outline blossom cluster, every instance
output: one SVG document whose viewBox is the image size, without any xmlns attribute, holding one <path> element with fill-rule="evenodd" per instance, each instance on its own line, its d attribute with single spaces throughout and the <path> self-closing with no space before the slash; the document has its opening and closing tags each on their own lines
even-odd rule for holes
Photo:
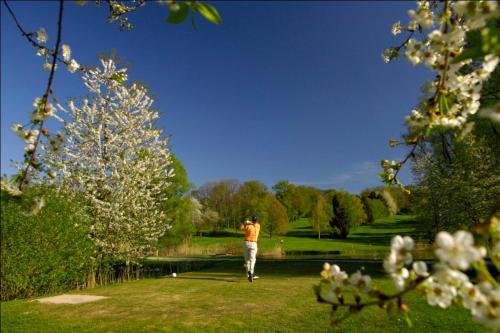
<svg viewBox="0 0 500 333">
<path fill-rule="evenodd" d="M 33 104 L 33 108 L 30 121 L 27 125 L 23 125 L 16 123 L 12 124 L 11 129 L 25 142 L 24 153 L 24 162 L 14 164 L 18 171 L 18 176 L 13 180 L 2 178 L 1 187 L 11 195 L 16 196 L 22 195 L 22 185 L 29 183 L 35 183 L 40 181 L 40 172 L 44 171 L 52 179 L 54 175 L 54 171 L 48 168 L 43 162 L 43 154 L 47 148 L 57 150 L 62 141 L 62 136 L 58 133 L 54 138 L 44 125 L 46 119 L 53 118 L 62 122 L 63 120 L 56 112 L 56 107 L 48 101 L 52 91 L 51 87 L 48 87 L 46 93 L 41 97 L 36 97 Z M 45 28 L 41 27 L 37 32 L 26 35 L 37 49 L 37 56 L 44 56 L 45 60 L 43 68 L 48 71 L 57 70 L 57 64 L 52 62 L 56 56 L 56 52 L 42 45 L 48 42 L 49 38 Z M 59 53 L 62 57 L 57 56 L 57 60 L 64 63 L 70 73 L 74 73 L 81 68 L 77 61 L 71 57 L 71 49 L 68 45 L 63 44 Z M 42 142 L 42 138 L 46 138 L 46 143 Z M 38 148 L 42 150 L 37 152 Z"/>
<path fill-rule="evenodd" d="M 407 32 L 408 36 L 400 46 L 388 48 L 382 55 L 383 61 L 388 62 L 399 57 L 400 51 L 412 65 L 424 65 L 436 74 L 434 80 L 426 82 L 422 88 L 422 95 L 418 104 L 405 119 L 409 132 L 405 143 L 415 145 L 429 134 L 434 127 L 459 128 L 462 132 L 461 137 L 465 136 L 472 127 L 472 115 L 477 115 L 500 123 L 500 103 L 492 107 L 480 111 L 480 100 L 482 87 L 499 63 L 500 45 L 497 34 L 492 33 L 488 23 L 500 19 L 500 12 L 497 1 L 458 1 L 446 0 L 441 3 L 419 0 L 416 9 L 408 10 L 409 22 L 403 25 L 400 20 L 394 24 L 391 29 L 393 36 Z M 385 169 L 380 176 L 385 182 L 399 184 L 396 174 Z M 477 46 L 470 45 L 471 33 L 478 33 L 482 39 L 481 45 Z M 467 48 L 479 48 L 473 52 Z"/>
<path fill-rule="evenodd" d="M 387 295 L 371 285 L 373 281 L 369 275 L 362 275 L 359 271 L 350 276 L 337 265 L 325 263 L 321 275 L 323 285 L 328 285 L 327 290 L 318 289 L 318 294 L 323 292 L 324 296 L 319 295 L 323 300 L 336 306 L 346 305 L 343 295 L 352 287 L 356 289 L 355 300 L 357 305 L 360 309 L 368 303 L 362 303 L 360 293 L 365 293 L 370 297 L 379 299 L 379 305 L 392 298 L 401 298 L 404 293 L 416 288 L 425 296 L 429 305 L 446 308 L 454 304 L 460 304 L 470 311 L 475 320 L 489 328 L 496 329 L 500 327 L 500 288 L 497 282 L 490 275 L 484 259 L 487 253 L 486 248 L 481 246 L 475 246 L 472 233 L 461 230 L 452 235 L 444 231 L 437 234 L 435 242 L 435 253 L 437 260 L 430 272 L 425 261 L 413 261 L 414 240 L 408 236 L 397 236 L 392 239 L 390 252 L 383 263 L 384 269 L 391 277 L 396 287 L 400 292 L 395 295 Z M 493 257 L 500 257 L 500 240 L 496 240 L 492 252 Z M 478 279 L 472 280 L 466 273 L 472 268 L 476 268 Z M 407 306 L 400 301 L 400 310 L 407 311 Z M 498 222 L 495 218 L 494 223 L 498 228 Z"/>
<path fill-rule="evenodd" d="M 462 127 L 468 120 L 469 115 L 475 114 L 479 109 L 479 99 L 482 86 L 498 63 L 499 59 L 497 55 L 486 54 L 479 64 L 471 67 L 472 60 L 461 57 L 467 42 L 466 38 L 469 31 L 485 28 L 488 20 L 499 16 L 497 1 L 467 1 L 445 2 L 445 7 L 440 13 L 436 13 L 439 6 L 431 5 L 429 1 L 417 1 L 417 9 L 408 11 L 410 20 L 405 30 L 413 33 L 403 45 L 405 57 L 414 65 L 424 64 L 437 74 L 437 79 L 426 84 L 420 105 L 412 111 L 411 115 L 406 118 L 409 128 L 413 131 L 424 128 L 437 126 L 456 127 Z M 397 34 L 404 29 L 398 21 L 392 28 L 393 34 Z M 413 37 L 416 27 L 421 31 L 426 31 L 421 39 Z M 383 55 L 385 61 L 391 61 L 392 48 Z M 470 66 L 468 71 L 464 71 L 464 66 Z"/>
<path fill-rule="evenodd" d="M 52 71 L 52 63 L 48 60 L 54 56 L 54 51 L 40 44 L 45 44 L 49 39 L 47 34 L 45 28 L 41 27 L 36 33 L 36 41 L 38 42 L 36 55 L 40 56 L 44 56 L 45 62 L 43 65 L 43 68 L 48 71 Z M 74 73 L 82 67 L 79 64 L 75 59 L 71 58 L 71 49 L 69 45 L 63 44 L 59 53 L 62 54 L 62 59 L 57 59 L 65 64 L 67 68 L 70 73 Z M 54 68 L 57 69 L 57 63 Z"/>
</svg>

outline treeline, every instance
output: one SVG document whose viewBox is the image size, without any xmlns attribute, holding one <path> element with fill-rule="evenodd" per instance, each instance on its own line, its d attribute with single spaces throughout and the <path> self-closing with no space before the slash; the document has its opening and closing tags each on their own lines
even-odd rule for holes
<svg viewBox="0 0 500 333">
<path fill-rule="evenodd" d="M 346 237 L 351 229 L 363 224 L 372 222 L 377 219 L 401 212 L 409 213 L 410 196 L 400 189 L 380 187 L 366 189 L 359 196 L 343 191 L 318 189 L 310 186 L 299 186 L 284 180 L 278 182 L 270 190 L 263 184 L 255 180 L 241 183 L 237 180 L 231 179 L 209 182 L 191 192 L 191 218 L 185 221 L 190 227 L 180 229 L 192 231 L 184 234 L 184 241 L 194 232 L 201 234 L 205 232 L 216 232 L 225 228 L 237 230 L 242 221 L 254 214 L 258 214 L 261 218 L 262 230 L 271 237 L 275 234 L 287 232 L 290 223 L 300 218 L 309 218 L 320 239 L 322 233 L 332 237 Z"/>
</svg>

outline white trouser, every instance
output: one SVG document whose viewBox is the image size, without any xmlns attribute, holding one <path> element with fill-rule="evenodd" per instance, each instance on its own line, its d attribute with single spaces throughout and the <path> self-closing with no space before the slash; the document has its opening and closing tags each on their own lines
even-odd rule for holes
<svg viewBox="0 0 500 333">
<path fill-rule="evenodd" d="M 256 261 L 257 247 L 257 242 L 245 241 L 244 242 L 243 246 L 244 248 L 244 253 L 247 270 L 248 271 L 250 271 L 253 275 Z"/>
</svg>

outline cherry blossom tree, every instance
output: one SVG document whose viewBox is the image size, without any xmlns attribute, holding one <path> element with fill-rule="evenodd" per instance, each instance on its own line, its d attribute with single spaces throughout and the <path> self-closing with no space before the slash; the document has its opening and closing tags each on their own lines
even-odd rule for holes
<svg viewBox="0 0 500 333">
<path fill-rule="evenodd" d="M 90 92 L 90 97 L 77 102 L 70 99 L 68 104 L 69 110 L 59 105 L 60 110 L 68 114 L 69 120 L 65 122 L 64 133 L 59 133 L 66 139 L 63 145 L 53 144 L 44 148 L 47 153 L 46 163 L 54 170 L 58 170 L 56 178 L 59 186 L 84 194 L 89 212 L 93 219 L 90 235 L 99 249 L 98 257 L 108 256 L 127 260 L 140 254 L 143 249 L 162 236 L 168 226 L 161 205 L 166 198 L 164 189 L 168 186 L 172 173 L 168 140 L 162 136 L 162 130 L 155 127 L 153 122 L 160 116 L 152 108 L 153 99 L 147 95 L 147 89 L 137 84 L 127 85 L 126 69 L 118 69 L 113 59 L 101 60 L 102 68 L 88 70 L 83 76 L 83 80 Z"/>
</svg>

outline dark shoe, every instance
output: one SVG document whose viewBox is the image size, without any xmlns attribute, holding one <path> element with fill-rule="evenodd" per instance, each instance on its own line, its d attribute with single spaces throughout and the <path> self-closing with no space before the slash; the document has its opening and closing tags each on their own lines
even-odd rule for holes
<svg viewBox="0 0 500 333">
<path fill-rule="evenodd" d="M 248 280 L 249 282 L 253 282 L 253 276 L 251 272 L 248 272 Z"/>
</svg>

